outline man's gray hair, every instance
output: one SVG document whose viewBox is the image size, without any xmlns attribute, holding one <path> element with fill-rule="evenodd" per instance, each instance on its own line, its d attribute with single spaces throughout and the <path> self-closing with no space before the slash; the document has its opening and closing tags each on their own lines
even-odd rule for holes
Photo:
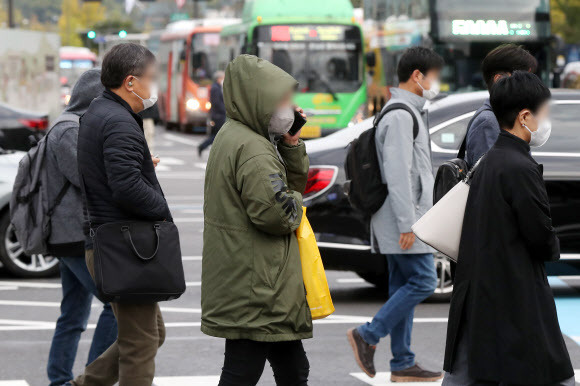
<svg viewBox="0 0 580 386">
<path fill-rule="evenodd" d="M 220 70 L 216 71 L 213 75 L 214 80 L 216 80 L 220 78 L 224 78 L 225 76 L 225 72 L 223 71 Z"/>
</svg>

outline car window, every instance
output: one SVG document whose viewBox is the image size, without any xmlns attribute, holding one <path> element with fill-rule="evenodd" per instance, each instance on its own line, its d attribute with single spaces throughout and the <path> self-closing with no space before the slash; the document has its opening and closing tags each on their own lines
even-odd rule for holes
<svg viewBox="0 0 580 386">
<path fill-rule="evenodd" d="M 551 121 L 552 119 L 552 131 L 549 140 L 541 147 L 534 150 L 538 152 L 563 152 L 578 153 L 580 150 L 580 122 L 578 119 L 578 110 L 580 105 L 576 104 L 558 104 L 552 106 Z"/>
<path fill-rule="evenodd" d="M 438 146 L 443 149 L 454 150 L 458 150 L 463 139 L 465 134 L 466 129 L 471 117 L 467 117 L 465 118 L 450 124 L 447 126 L 439 130 L 431 135 L 431 140 Z"/>
</svg>

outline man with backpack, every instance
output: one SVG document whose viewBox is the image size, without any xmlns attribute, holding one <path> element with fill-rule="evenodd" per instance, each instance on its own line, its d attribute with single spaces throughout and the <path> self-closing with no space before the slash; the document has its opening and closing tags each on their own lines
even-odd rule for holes
<svg viewBox="0 0 580 386">
<path fill-rule="evenodd" d="M 432 207 L 433 174 L 428 130 L 422 118 L 422 111 L 427 99 L 432 99 L 438 94 L 440 72 L 444 64 L 443 59 L 431 49 L 415 47 L 406 50 L 400 59 L 397 70 L 399 87 L 391 89 L 392 97 L 379 117 L 374 138 L 381 177 L 388 190 L 387 197 L 371 219 L 371 240 L 373 251 L 386 255 L 389 269 L 389 299 L 370 322 L 348 331 L 347 335 L 358 365 L 370 377 L 375 377 L 374 356 L 376 345 L 380 339 L 390 334 L 393 358 L 391 362 L 391 382 L 410 382 L 435 381 L 442 378 L 442 373 L 425 370 L 415 362 L 415 355 L 410 348 L 414 307 L 433 293 L 438 283 L 431 248 L 415 238 L 410 227 Z"/>
<path fill-rule="evenodd" d="M 68 186 L 59 204 L 55 206 L 50 217 L 51 231 L 47 246 L 52 255 L 59 256 L 63 297 L 61 303 L 61 314 L 57 322 L 49 355 L 47 371 L 51 386 L 63 385 L 73 378 L 72 371 L 81 334 L 86 329 L 93 298 L 97 293 L 96 288 L 87 268 L 84 257 L 83 208 L 77 162 L 77 141 L 80 118 L 88 108 L 92 100 L 100 95 L 104 89 L 100 80 L 100 69 L 94 69 L 86 72 L 79 78 L 72 92 L 69 104 L 53 126 L 47 138 L 45 165 L 48 179 L 47 196 L 49 202 L 55 202 L 64 186 Z M 117 324 L 110 304 L 106 303 L 99 318 L 89 352 L 87 365 L 96 359 L 115 341 L 117 334 Z"/>
</svg>

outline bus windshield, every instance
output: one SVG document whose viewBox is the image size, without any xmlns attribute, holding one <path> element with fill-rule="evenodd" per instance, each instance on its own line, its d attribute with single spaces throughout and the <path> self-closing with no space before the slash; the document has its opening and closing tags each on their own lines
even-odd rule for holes
<svg viewBox="0 0 580 386">
<path fill-rule="evenodd" d="M 360 31 L 356 26 L 324 25 L 278 25 L 276 26 L 261 26 L 256 28 L 256 41 L 257 55 L 272 62 L 296 78 L 300 84 L 300 90 L 304 92 L 319 92 L 326 93 L 353 92 L 360 88 L 362 81 L 362 49 Z"/>
<path fill-rule="evenodd" d="M 78 78 L 86 71 L 94 67 L 95 64 L 94 61 L 87 59 L 79 59 L 75 60 L 67 59 L 61 59 L 60 64 L 61 82 L 65 85 L 71 86 L 75 84 Z"/>
<path fill-rule="evenodd" d="M 196 33 L 192 39 L 191 77 L 195 82 L 207 83 L 211 82 L 213 74 L 217 69 L 217 47 L 219 46 L 220 38 L 220 34 L 216 32 L 208 33 Z"/>
</svg>

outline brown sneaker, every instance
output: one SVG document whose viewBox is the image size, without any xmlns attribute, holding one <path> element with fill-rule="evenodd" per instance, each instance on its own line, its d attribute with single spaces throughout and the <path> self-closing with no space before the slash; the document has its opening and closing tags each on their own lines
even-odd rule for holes
<svg viewBox="0 0 580 386">
<path fill-rule="evenodd" d="M 421 367 L 417 364 L 415 365 L 406 369 L 398 371 L 392 371 L 391 376 L 391 382 L 432 382 L 437 381 L 443 378 L 443 372 L 434 372 L 426 370 Z"/>
<path fill-rule="evenodd" d="M 357 328 L 353 328 L 347 331 L 347 336 L 354 353 L 355 359 L 360 368 L 370 377 L 374 379 L 376 372 L 374 365 L 374 355 L 376 350 L 376 346 L 370 345 L 364 341 L 358 332 Z"/>
</svg>

